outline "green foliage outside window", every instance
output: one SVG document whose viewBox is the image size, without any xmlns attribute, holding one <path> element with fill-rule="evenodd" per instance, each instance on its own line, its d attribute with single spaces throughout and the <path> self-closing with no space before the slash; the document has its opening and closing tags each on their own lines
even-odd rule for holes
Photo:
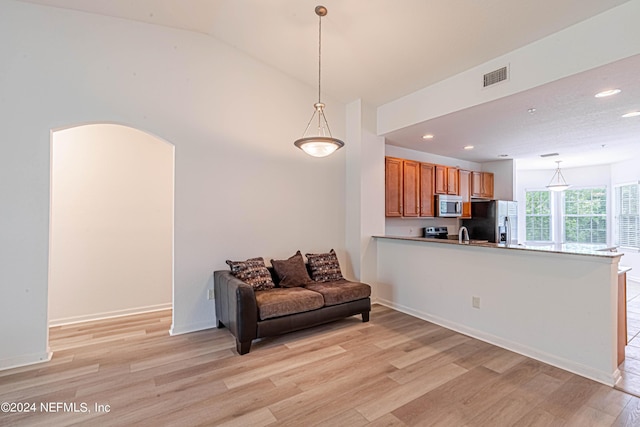
<svg viewBox="0 0 640 427">
<path fill-rule="evenodd" d="M 566 190 L 564 194 L 564 241 L 571 243 L 606 243 L 607 237 L 607 221 L 606 217 L 607 199 L 606 188 L 601 187 L 573 190 Z"/>
<path fill-rule="evenodd" d="M 526 240 L 531 241 L 551 241 L 551 196 L 549 191 L 526 191 L 526 203 L 525 207 L 526 219 Z"/>
</svg>

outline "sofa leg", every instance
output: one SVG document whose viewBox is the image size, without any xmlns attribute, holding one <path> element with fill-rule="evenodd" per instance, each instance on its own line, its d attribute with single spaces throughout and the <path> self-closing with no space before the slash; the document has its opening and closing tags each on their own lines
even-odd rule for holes
<svg viewBox="0 0 640 427">
<path fill-rule="evenodd" d="M 252 341 L 251 340 L 243 342 L 236 340 L 236 347 L 239 354 L 242 355 L 249 353 Z"/>
<path fill-rule="evenodd" d="M 368 322 L 369 320 L 369 316 L 370 312 L 368 310 L 367 312 L 363 312 L 362 315 L 362 322 Z"/>
<path fill-rule="evenodd" d="M 219 319 L 217 322 L 217 328 L 220 329 L 225 327 L 225 326 Z"/>
</svg>

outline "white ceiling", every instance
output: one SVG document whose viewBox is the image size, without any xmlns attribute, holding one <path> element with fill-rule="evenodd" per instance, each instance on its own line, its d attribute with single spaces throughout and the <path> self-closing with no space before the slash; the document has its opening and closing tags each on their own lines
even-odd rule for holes
<svg viewBox="0 0 640 427">
<path fill-rule="evenodd" d="M 309 85 L 317 86 L 317 44 L 318 18 L 313 11 L 317 4 L 325 5 L 329 12 L 323 19 L 322 92 L 346 103 L 360 97 L 376 107 L 516 49 L 623 3 L 629 0 L 543 0 L 529 1 L 495 0 L 164 0 L 22 0 L 29 2 L 144 22 L 208 34 Z M 598 104 L 593 103 L 593 76 L 571 77 L 544 87 L 440 118 L 390 135 L 394 144 L 473 161 L 494 160 L 499 153 L 515 158 L 535 158 L 543 151 L 560 151 L 568 167 L 582 165 L 586 162 L 618 161 L 621 153 L 640 144 L 637 138 L 640 119 L 623 121 L 614 115 L 626 108 L 640 109 L 640 86 L 625 68 L 630 66 L 638 74 L 638 58 L 620 66 L 620 85 L 625 84 L 623 94 L 616 96 L 616 108 L 609 99 Z M 594 157 L 572 160 L 576 146 L 596 150 Z M 427 149 L 420 138 L 425 128 L 439 136 Z M 595 78 L 608 78 L 619 69 L 613 66 L 602 70 Z M 460 152 L 459 144 L 477 146 L 473 151 Z M 534 115 L 520 114 L 531 106 L 538 108 Z M 522 161 L 524 166 L 538 167 L 535 161 Z"/>
</svg>

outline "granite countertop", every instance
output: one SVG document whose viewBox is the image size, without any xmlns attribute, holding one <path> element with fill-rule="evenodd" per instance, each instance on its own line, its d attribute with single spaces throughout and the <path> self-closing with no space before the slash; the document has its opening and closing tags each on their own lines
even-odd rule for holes
<svg viewBox="0 0 640 427">
<path fill-rule="evenodd" d="M 515 250 L 544 252 L 583 255 L 612 258 L 615 257 L 622 257 L 621 253 L 617 252 L 615 247 L 609 247 L 605 245 L 578 244 L 576 243 L 558 244 L 528 245 L 520 244 L 507 246 L 504 244 L 492 243 L 485 240 L 470 240 L 470 242 L 465 244 L 460 244 L 457 239 L 445 239 L 427 238 L 416 236 L 400 236 L 386 235 L 384 236 L 372 236 L 376 238 L 381 238 L 422 242 L 426 242 L 438 244 L 450 244 L 462 246 L 469 246 L 491 248 L 506 250 Z"/>
</svg>

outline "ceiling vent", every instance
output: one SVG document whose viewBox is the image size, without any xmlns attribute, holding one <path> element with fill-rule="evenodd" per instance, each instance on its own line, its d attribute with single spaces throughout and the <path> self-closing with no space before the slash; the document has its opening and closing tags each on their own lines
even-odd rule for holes
<svg viewBox="0 0 640 427">
<path fill-rule="evenodd" d="M 508 79 L 508 67 L 506 66 L 493 71 L 492 71 L 483 75 L 483 87 L 487 87 L 506 80 Z"/>
<path fill-rule="evenodd" d="M 558 153 L 546 153 L 548 154 L 543 154 L 539 156 L 543 158 L 557 156 L 560 154 Z"/>
</svg>

